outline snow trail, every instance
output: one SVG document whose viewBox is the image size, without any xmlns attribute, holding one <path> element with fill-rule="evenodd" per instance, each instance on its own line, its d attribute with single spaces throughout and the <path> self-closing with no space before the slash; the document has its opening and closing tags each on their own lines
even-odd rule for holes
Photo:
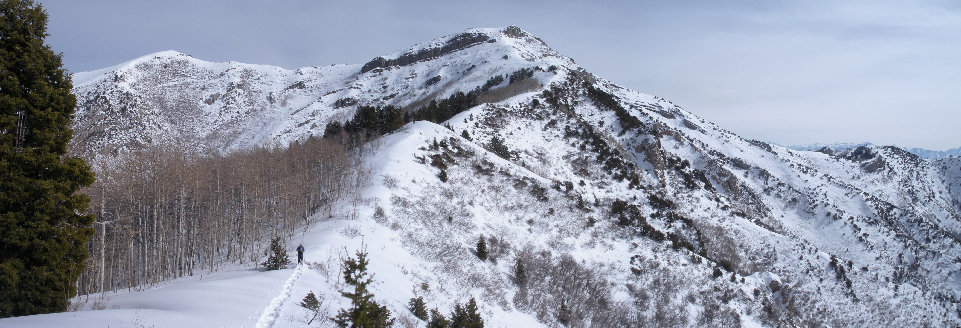
<svg viewBox="0 0 961 328">
<path fill-rule="evenodd" d="M 263 311 L 256 325 L 257 328 L 269 328 L 273 326 L 277 318 L 280 314 L 281 308 L 284 303 L 289 297 L 293 286 L 300 277 L 302 273 L 303 264 L 298 264 L 296 268 L 282 288 L 281 293 L 271 300 L 267 307 Z"/>
</svg>

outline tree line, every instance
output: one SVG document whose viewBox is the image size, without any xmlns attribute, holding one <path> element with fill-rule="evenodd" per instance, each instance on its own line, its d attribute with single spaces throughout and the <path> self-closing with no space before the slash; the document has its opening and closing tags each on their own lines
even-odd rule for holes
<svg viewBox="0 0 961 328">
<path fill-rule="evenodd" d="M 89 259 L 78 284 L 81 293 L 91 293 L 151 285 L 164 280 L 215 270 L 224 265 L 257 263 L 264 255 L 265 246 L 274 236 L 287 240 L 307 226 L 311 215 L 329 211 L 335 202 L 355 193 L 357 187 L 366 177 L 358 156 L 351 154 L 362 151 L 362 147 L 350 148 L 332 139 L 311 138 L 276 149 L 259 148 L 225 155 L 199 156 L 190 152 L 154 147 L 129 153 L 117 162 L 100 167 L 97 181 L 84 191 L 92 200 L 90 210 L 96 217 L 93 236 L 88 244 Z"/>
<path fill-rule="evenodd" d="M 475 90 L 467 93 L 457 92 L 445 99 L 438 100 L 431 100 L 428 104 L 413 110 L 406 111 L 401 108 L 389 105 L 385 106 L 375 106 L 363 105 L 358 107 L 354 115 L 348 120 L 343 123 L 336 121 L 328 122 L 325 128 L 324 138 L 335 138 L 346 137 L 353 144 L 361 143 L 377 136 L 387 134 L 395 131 L 409 122 L 423 120 L 439 124 L 477 105 L 477 99 L 479 91 Z"/>
<path fill-rule="evenodd" d="M 490 101 L 494 92 L 492 88 L 502 84 L 506 76 L 509 80 L 508 85 L 525 80 L 533 76 L 533 71 L 542 69 L 537 68 L 522 68 L 508 75 L 496 75 L 487 80 L 484 85 L 467 92 L 458 91 L 445 98 L 439 99 L 433 99 L 421 106 L 412 106 L 406 109 L 390 105 L 382 106 L 360 105 L 351 119 L 342 123 L 338 121 L 330 121 L 325 127 L 324 138 L 345 137 L 354 144 L 363 142 L 380 135 L 391 133 L 410 122 L 417 121 L 427 121 L 440 124 L 465 111 L 479 104 L 484 100 Z M 336 102 L 345 104 L 355 102 L 353 98 L 344 98 Z M 519 90 L 512 90 L 518 94 Z M 502 97 L 505 95 L 496 95 Z"/>
</svg>

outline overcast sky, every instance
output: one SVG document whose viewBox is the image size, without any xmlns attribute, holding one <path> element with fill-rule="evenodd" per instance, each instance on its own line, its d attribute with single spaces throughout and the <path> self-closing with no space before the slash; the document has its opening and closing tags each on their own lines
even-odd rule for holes
<svg viewBox="0 0 961 328">
<path fill-rule="evenodd" d="M 177 50 L 208 61 L 235 61 L 282 66 L 286 68 L 363 63 L 374 57 L 472 27 L 521 26 L 591 72 L 636 91 L 661 96 L 741 136 L 785 145 L 860 141 L 941 150 L 961 146 L 961 0 L 904 1 L 725 1 L 548 1 L 520 4 L 515 1 L 381 1 L 347 0 L 228 1 L 134 0 L 109 1 L 39 0 L 50 14 L 48 44 L 64 55 L 64 63 L 72 73 L 111 66 L 159 50 Z"/>
</svg>

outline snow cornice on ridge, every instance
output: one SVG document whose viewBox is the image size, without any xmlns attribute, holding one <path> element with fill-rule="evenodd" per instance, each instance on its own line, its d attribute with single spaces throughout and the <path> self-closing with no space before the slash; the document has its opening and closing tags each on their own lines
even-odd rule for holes
<svg viewBox="0 0 961 328">
<path fill-rule="evenodd" d="M 544 47 L 538 51 L 550 51 L 546 44 L 538 38 L 518 27 L 512 25 L 504 28 L 471 28 L 457 34 L 453 34 L 413 46 L 404 51 L 377 57 L 363 65 L 360 73 L 365 73 L 378 68 L 385 68 L 395 66 L 406 66 L 419 62 L 429 60 L 486 43 L 495 43 L 502 37 L 518 39 L 534 39 Z"/>
</svg>

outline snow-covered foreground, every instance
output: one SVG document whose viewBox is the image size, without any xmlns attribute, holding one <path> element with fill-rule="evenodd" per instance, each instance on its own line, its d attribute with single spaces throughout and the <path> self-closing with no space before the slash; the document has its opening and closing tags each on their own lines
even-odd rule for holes
<svg viewBox="0 0 961 328">
<path fill-rule="evenodd" d="M 392 244 L 388 231 L 368 231 L 362 234 L 345 236 L 343 231 L 357 231 L 357 223 L 345 220 L 330 220 L 314 226 L 311 231 L 302 235 L 303 242 L 307 250 L 304 265 L 292 264 L 290 268 L 274 271 L 263 271 L 258 268 L 237 269 L 173 281 L 158 287 L 142 291 L 106 293 L 104 302 L 94 302 L 100 295 L 91 295 L 86 309 L 79 311 L 0 319 L 0 326 L 5 327 L 246 327 L 306 327 L 307 311 L 297 305 L 310 290 L 327 299 L 326 307 L 332 316 L 339 307 L 347 305 L 346 299 L 338 299 L 337 288 L 343 286 L 338 283 L 341 256 L 359 248 L 362 240 L 367 240 L 367 248 L 373 256 L 372 266 L 377 273 L 397 271 L 390 269 L 409 259 L 409 255 L 397 251 L 401 249 Z M 410 285 L 399 279 L 391 279 L 390 274 L 377 274 L 375 287 L 378 292 L 399 297 L 410 293 Z M 295 254 L 291 259 L 296 262 Z"/>
<path fill-rule="evenodd" d="M 0 326 L 7 327 L 219 327 L 255 327 L 262 313 L 267 309 L 272 297 L 281 291 L 286 279 L 297 269 L 291 269 L 267 272 L 252 269 L 216 273 L 200 279 L 195 278 L 172 282 L 163 286 L 143 291 L 107 293 L 100 310 L 87 309 L 79 311 L 0 319 Z M 91 295 L 92 299 L 100 295 Z"/>
</svg>

